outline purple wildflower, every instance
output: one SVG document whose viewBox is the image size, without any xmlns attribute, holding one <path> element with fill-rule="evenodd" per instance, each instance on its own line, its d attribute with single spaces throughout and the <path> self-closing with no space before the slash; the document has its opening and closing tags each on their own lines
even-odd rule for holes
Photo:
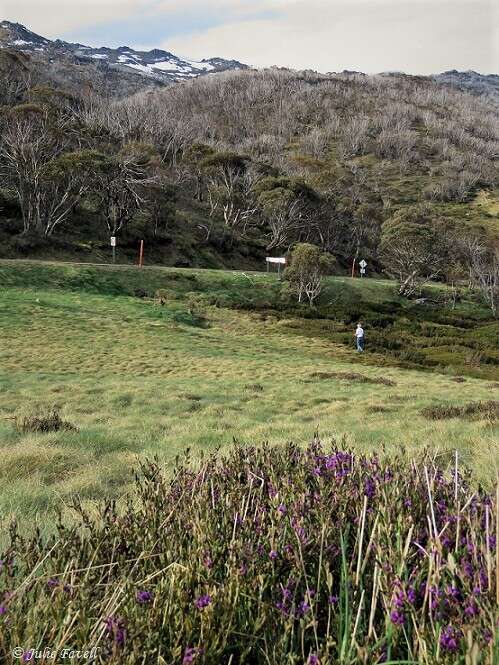
<svg viewBox="0 0 499 665">
<path fill-rule="evenodd" d="M 32 661 L 34 655 L 34 651 L 32 650 L 26 650 L 23 655 L 22 662 L 28 662 Z"/>
<path fill-rule="evenodd" d="M 369 498 L 373 498 L 375 494 L 376 489 L 376 485 L 374 481 L 370 478 L 369 478 L 365 481 L 364 488 L 364 494 Z"/>
<path fill-rule="evenodd" d="M 151 592 L 144 590 L 139 590 L 136 594 L 136 599 L 138 603 L 144 604 L 149 603 L 151 602 L 153 598 L 153 594 Z"/>
<path fill-rule="evenodd" d="M 210 605 L 212 601 L 211 596 L 207 595 L 202 595 L 196 599 L 195 604 L 196 608 L 200 610 L 201 610 Z"/>
<path fill-rule="evenodd" d="M 287 511 L 287 510 L 285 505 L 281 503 L 278 507 L 278 510 L 281 515 L 284 515 Z"/>
<path fill-rule="evenodd" d="M 308 665 L 320 665 L 320 662 L 318 656 L 314 654 L 311 654 L 309 657 L 308 661 Z"/>
<path fill-rule="evenodd" d="M 455 599 L 459 599 L 460 597 L 460 592 L 458 588 L 450 585 L 446 588 L 446 594 L 451 597 Z"/>
<path fill-rule="evenodd" d="M 7 610 L 7 609 L 4 605 L 0 606 L 0 616 L 4 614 L 6 614 Z"/>
<path fill-rule="evenodd" d="M 452 625 L 448 625 L 442 630 L 440 638 L 440 644 L 442 649 L 450 653 L 453 653 L 457 651 L 459 647 L 459 642 L 461 638 L 461 632 L 453 627 Z"/>
<path fill-rule="evenodd" d="M 197 657 L 202 654 L 203 650 L 202 648 L 192 647 L 187 647 L 184 653 L 182 664 L 185 665 L 189 665 L 194 662 Z"/>
<path fill-rule="evenodd" d="M 303 616 L 308 613 L 310 609 L 310 605 L 304 600 L 298 604 L 297 612 L 298 616 Z"/>
<path fill-rule="evenodd" d="M 328 601 L 330 605 L 336 605 L 339 601 L 339 597 L 336 595 L 331 595 L 328 597 Z"/>
<path fill-rule="evenodd" d="M 278 557 L 278 553 L 274 550 L 271 550 L 269 554 L 270 559 L 274 560 Z"/>
<path fill-rule="evenodd" d="M 479 609 L 475 602 L 472 601 L 465 607 L 464 612 L 469 618 L 473 617 L 479 614 Z"/>
<path fill-rule="evenodd" d="M 119 617 L 110 616 L 105 619 L 104 622 L 107 631 L 108 637 L 112 638 L 116 645 L 121 647 L 124 645 L 126 637 L 125 621 L 123 618 Z"/>
<path fill-rule="evenodd" d="M 56 578 L 51 578 L 47 580 L 47 586 L 50 588 L 55 588 L 59 586 L 60 585 L 60 581 Z"/>
<path fill-rule="evenodd" d="M 390 618 L 393 624 L 401 626 L 404 625 L 405 621 L 405 616 L 403 612 L 397 610 L 393 610 L 390 615 Z"/>
</svg>

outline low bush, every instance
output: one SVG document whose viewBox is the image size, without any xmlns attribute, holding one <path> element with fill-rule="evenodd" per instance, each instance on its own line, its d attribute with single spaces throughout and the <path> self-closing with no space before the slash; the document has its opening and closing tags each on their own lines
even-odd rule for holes
<svg viewBox="0 0 499 665">
<path fill-rule="evenodd" d="M 421 410 L 421 415 L 429 419 L 433 420 L 455 418 L 486 419 L 499 420 L 499 401 L 492 400 L 490 401 L 483 401 L 473 402 L 460 406 L 446 404 L 434 405 L 426 407 Z"/>
<path fill-rule="evenodd" d="M 468 476 L 455 467 L 449 475 L 430 458 L 409 464 L 398 457 L 390 462 L 322 446 L 316 439 L 305 449 L 291 444 L 276 448 L 235 446 L 227 457 L 210 457 L 195 466 L 189 459 L 177 464 L 169 481 L 155 462 L 144 464 L 136 478 L 136 492 L 121 509 L 109 502 L 90 514 L 78 503 L 74 504 L 82 527 L 59 524 L 57 534 L 47 540 L 21 537 L 14 526 L 0 566 L 0 661 L 9 663 L 13 648 L 23 645 L 30 660 L 30 649 L 97 648 L 94 662 L 130 665 L 138 663 L 167 663 L 171 665 L 301 665 L 405 663 L 493 665 L 499 658 L 496 550 L 496 500 L 480 488 L 470 487 Z"/>
<path fill-rule="evenodd" d="M 395 386 L 396 384 L 394 381 L 385 377 L 369 377 L 358 373 L 350 372 L 314 372 L 309 375 L 311 379 L 327 380 L 328 379 L 336 379 L 345 381 L 390 386 Z"/>
<path fill-rule="evenodd" d="M 20 415 L 15 417 L 15 428 L 21 433 L 42 433 L 59 431 L 63 430 L 68 431 L 78 431 L 77 427 L 71 423 L 63 420 L 55 408 L 50 410 L 42 411 Z"/>
</svg>

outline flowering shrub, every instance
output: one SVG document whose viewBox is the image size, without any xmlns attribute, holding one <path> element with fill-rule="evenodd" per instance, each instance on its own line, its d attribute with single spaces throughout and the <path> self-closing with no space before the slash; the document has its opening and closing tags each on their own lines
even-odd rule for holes
<svg viewBox="0 0 499 665">
<path fill-rule="evenodd" d="M 316 439 L 305 450 L 291 444 L 277 448 L 235 447 L 227 457 L 214 456 L 195 465 L 186 457 L 167 479 L 154 461 L 143 465 L 136 477 L 136 492 L 125 507 L 104 504 L 97 515 L 88 514 L 80 504 L 74 504 L 82 523 L 78 526 L 58 525 L 58 534 L 47 541 L 37 536 L 25 541 L 13 526 L 10 545 L 0 559 L 0 657 L 7 661 L 13 648 L 99 648 L 97 663 L 229 664 L 288 664 L 463 663 L 497 664 L 499 656 L 498 607 L 497 497 L 471 485 L 457 467 L 445 472 L 429 458 L 409 464 L 398 458 L 388 461 L 323 447 Z"/>
</svg>

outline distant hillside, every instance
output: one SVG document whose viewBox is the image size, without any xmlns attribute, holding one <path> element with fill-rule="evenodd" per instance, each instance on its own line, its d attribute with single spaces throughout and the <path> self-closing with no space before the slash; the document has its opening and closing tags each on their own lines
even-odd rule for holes
<svg viewBox="0 0 499 665">
<path fill-rule="evenodd" d="M 119 260 L 135 260 L 139 239 L 146 239 L 149 261 L 181 266 L 262 267 L 266 253 L 282 256 L 297 242 L 311 242 L 335 257 L 337 270 L 346 272 L 361 255 L 374 272 L 399 275 L 396 257 L 386 258 L 396 239 L 410 251 L 415 234 L 429 239 L 424 256 L 406 258 L 400 270 L 418 258 L 418 269 L 441 278 L 452 269 L 463 276 L 467 259 L 455 249 L 483 246 L 487 257 L 499 241 L 499 108 L 492 94 L 469 93 L 448 82 L 397 73 L 370 75 L 348 72 L 327 75 L 274 68 L 262 71 L 242 70 L 196 75 L 185 60 L 180 84 L 166 85 L 154 74 L 135 72 L 130 59 L 149 70 L 163 58 L 164 74 L 171 75 L 175 57 L 161 51 L 141 55 L 126 49 L 98 49 L 81 56 L 84 47 L 45 41 L 18 27 L 15 35 L 5 28 L 10 46 L 0 50 L 0 251 L 1 255 L 108 260 L 110 236 L 118 236 Z"/>
<path fill-rule="evenodd" d="M 491 97 L 499 104 L 499 75 L 494 74 L 484 75 L 471 70 L 464 72 L 460 72 L 455 70 L 451 70 L 434 76 L 433 79 L 440 83 L 450 85 L 464 91 L 479 95 L 487 95 Z"/>
<path fill-rule="evenodd" d="M 211 73 L 233 70 L 247 69 L 247 66 L 239 62 L 215 57 L 198 61 L 182 59 L 164 50 L 156 49 L 147 52 L 135 50 L 126 46 L 115 49 L 106 47 L 94 48 L 85 45 L 58 40 L 52 41 L 31 31 L 21 24 L 3 21 L 0 24 L 0 48 L 23 53 L 29 55 L 34 63 L 47 69 L 46 74 L 73 85 L 80 84 L 86 79 L 92 87 L 101 91 L 105 90 L 117 96 L 125 96 L 138 90 L 154 86 L 165 85 Z M 125 85 L 120 87 L 117 81 L 121 81 Z"/>
</svg>

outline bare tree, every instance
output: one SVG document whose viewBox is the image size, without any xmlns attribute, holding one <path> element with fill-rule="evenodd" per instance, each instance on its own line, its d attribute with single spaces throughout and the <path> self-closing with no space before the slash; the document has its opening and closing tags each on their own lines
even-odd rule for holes
<svg viewBox="0 0 499 665">
<path fill-rule="evenodd" d="M 43 224 L 43 174 L 47 164 L 61 152 L 62 148 L 58 140 L 50 130 L 47 115 L 41 108 L 31 105 L 23 105 L 12 110 L 9 116 L 6 128 L 2 136 L 1 149 L 1 155 L 4 166 L 4 174 L 16 193 L 22 213 L 24 233 L 33 230 L 41 231 Z"/>
<path fill-rule="evenodd" d="M 90 187 L 90 176 L 97 171 L 104 158 L 94 151 L 64 151 L 69 147 L 60 118 L 51 118 L 46 110 L 34 105 L 23 105 L 12 110 L 2 140 L 0 154 L 4 167 L 4 174 L 16 193 L 22 213 L 24 233 L 32 231 L 48 236 L 52 234 L 55 228 L 67 219 L 74 208 Z"/>
<path fill-rule="evenodd" d="M 296 236 L 298 231 L 307 223 L 305 221 L 306 217 L 305 208 L 302 200 L 298 198 L 293 199 L 289 197 L 283 196 L 281 200 L 277 200 L 272 203 L 265 206 L 263 215 L 267 228 L 267 250 L 269 250 L 288 246 Z"/>
<path fill-rule="evenodd" d="M 399 295 L 409 297 L 420 291 L 423 285 L 440 275 L 444 267 L 447 249 L 445 245 L 445 241 L 434 220 L 426 218 L 427 212 L 423 206 L 399 212 L 390 220 L 384 224 L 381 239 L 380 255 L 387 273 L 399 281 Z"/>
<path fill-rule="evenodd" d="M 474 281 L 482 294 L 485 301 L 490 308 L 494 317 L 497 317 L 499 304 L 499 249 L 483 248 L 483 250 L 474 252 L 471 259 L 471 274 Z"/>
<path fill-rule="evenodd" d="M 126 225 L 147 202 L 147 186 L 158 185 L 159 177 L 156 170 L 157 164 L 154 157 L 154 152 L 151 147 L 140 144 L 132 143 L 124 146 L 118 154 L 108 159 L 107 163 L 100 174 L 97 186 L 97 192 L 105 222 L 110 234 L 114 236 Z"/>
</svg>

